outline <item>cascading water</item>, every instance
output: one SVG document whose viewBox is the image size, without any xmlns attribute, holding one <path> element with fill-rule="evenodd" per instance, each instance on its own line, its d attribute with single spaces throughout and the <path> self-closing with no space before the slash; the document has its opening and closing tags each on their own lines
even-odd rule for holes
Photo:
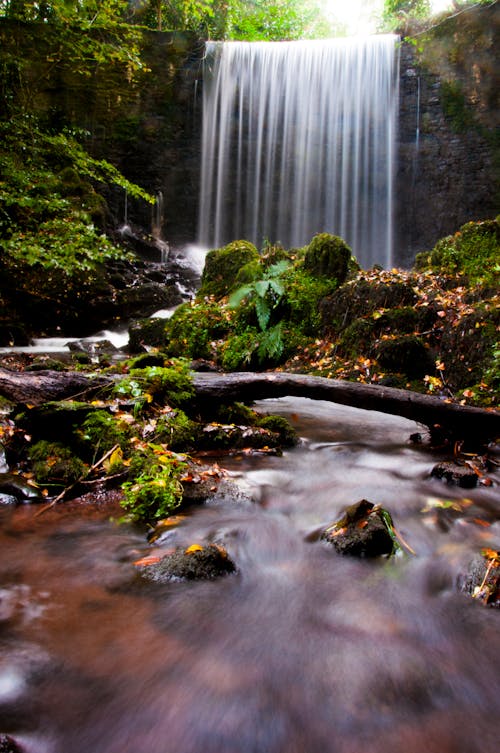
<svg viewBox="0 0 500 753">
<path fill-rule="evenodd" d="M 306 245 L 317 232 L 331 232 L 345 238 L 363 267 L 378 263 L 390 267 L 392 260 L 392 200 L 398 90 L 396 35 L 384 35 L 329 40 L 273 43 L 208 42 L 205 60 L 199 243 L 214 248 L 241 237 L 260 245 L 265 239 L 290 247 Z"/>
</svg>

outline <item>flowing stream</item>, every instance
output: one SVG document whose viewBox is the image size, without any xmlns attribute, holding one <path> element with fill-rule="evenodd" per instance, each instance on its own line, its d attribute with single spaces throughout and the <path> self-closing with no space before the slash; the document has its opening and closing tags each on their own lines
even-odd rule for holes
<svg viewBox="0 0 500 753">
<path fill-rule="evenodd" d="M 202 156 L 199 243 L 212 249 L 239 238 L 251 239 L 259 248 L 264 240 L 281 243 L 287 248 L 306 245 L 317 232 L 331 232 L 346 239 L 364 269 L 378 263 L 389 269 L 392 264 L 392 215 L 398 88 L 398 56 L 396 35 L 373 36 L 297 42 L 208 42 L 204 70 Z"/>
<path fill-rule="evenodd" d="M 500 651 L 499 613 L 457 592 L 456 577 L 480 546 L 499 546 L 498 486 L 464 491 L 427 477 L 437 457 L 407 442 L 416 425 L 407 420 L 304 399 L 284 399 L 259 403 L 261 409 L 289 416 L 305 441 L 282 457 L 234 457 L 220 461 L 254 500 L 225 498 L 191 509 L 157 544 L 147 545 L 144 530 L 115 522 L 119 512 L 112 495 L 89 504 L 77 499 L 35 518 L 36 505 L 0 507 L 0 733 L 12 734 L 29 753 L 404 753 L 493 753 L 498 750 Z M 417 553 L 377 563 L 342 557 L 317 538 L 318 529 L 336 519 L 344 507 L 364 497 L 392 511 L 396 527 Z M 166 548 L 211 540 L 225 545 L 239 572 L 210 582 L 146 583 L 140 579 L 133 561 Z M 474 501 L 464 515 L 438 515 L 431 502 L 437 498 L 461 500 L 465 495 Z"/>
</svg>

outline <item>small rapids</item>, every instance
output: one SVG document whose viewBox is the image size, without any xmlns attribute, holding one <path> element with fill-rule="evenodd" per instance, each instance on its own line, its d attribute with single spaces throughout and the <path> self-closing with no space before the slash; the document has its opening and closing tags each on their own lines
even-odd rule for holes
<svg viewBox="0 0 500 753">
<path fill-rule="evenodd" d="M 30 753 L 388 753 L 496 753 L 498 747 L 500 652 L 499 612 L 481 605 L 458 591 L 455 580 L 479 548 L 500 546 L 498 485 L 465 491 L 428 477 L 437 456 L 407 442 L 416 425 L 407 420 L 304 399 L 287 398 L 259 403 L 259 409 L 288 416 L 305 441 L 281 457 L 234 457 L 220 461 L 254 501 L 225 499 L 191 509 L 156 544 L 148 545 L 144 530 L 117 522 L 120 512 L 114 495 L 86 504 L 84 499 L 66 503 L 36 518 L 36 505 L 0 507 L 0 733 L 11 735 Z M 339 556 L 316 534 L 348 505 L 364 497 L 391 510 L 396 528 L 416 552 L 376 563 Z M 213 581 L 158 584 L 140 580 L 134 561 L 174 546 L 209 541 L 224 544 L 239 572 Z M 438 518 L 430 500 L 465 498 L 473 501 L 462 516 Z"/>
</svg>

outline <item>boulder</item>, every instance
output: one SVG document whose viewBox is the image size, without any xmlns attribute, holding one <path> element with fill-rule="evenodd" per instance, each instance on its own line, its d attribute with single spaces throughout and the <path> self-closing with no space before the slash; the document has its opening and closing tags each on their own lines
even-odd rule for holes
<svg viewBox="0 0 500 753">
<path fill-rule="evenodd" d="M 320 538 L 333 545 L 338 554 L 368 558 L 380 557 L 384 555 L 391 555 L 397 547 L 389 514 L 388 512 L 364 499 L 346 508 L 343 516 L 323 530 Z"/>
<path fill-rule="evenodd" d="M 194 544 L 186 548 L 179 547 L 172 553 L 167 555 L 155 563 L 148 564 L 143 567 L 139 564 L 141 576 L 148 580 L 161 583 L 177 580 L 203 580 L 212 579 L 235 572 L 235 565 L 224 548 L 216 544 L 202 545 Z"/>
</svg>

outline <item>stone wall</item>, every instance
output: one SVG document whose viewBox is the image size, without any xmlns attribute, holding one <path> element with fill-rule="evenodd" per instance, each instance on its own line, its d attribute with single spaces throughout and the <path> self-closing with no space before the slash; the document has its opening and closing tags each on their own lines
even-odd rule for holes
<svg viewBox="0 0 500 753">
<path fill-rule="evenodd" d="M 498 178 L 500 135 L 498 129 L 500 82 L 498 78 L 497 52 L 500 47 L 500 8 L 495 6 L 474 9 L 448 20 L 411 44 L 402 44 L 400 67 L 400 110 L 398 164 L 396 188 L 397 263 L 409 266 L 417 252 L 430 249 L 440 237 L 453 233 L 468 220 L 492 218 L 500 211 Z"/>
</svg>

